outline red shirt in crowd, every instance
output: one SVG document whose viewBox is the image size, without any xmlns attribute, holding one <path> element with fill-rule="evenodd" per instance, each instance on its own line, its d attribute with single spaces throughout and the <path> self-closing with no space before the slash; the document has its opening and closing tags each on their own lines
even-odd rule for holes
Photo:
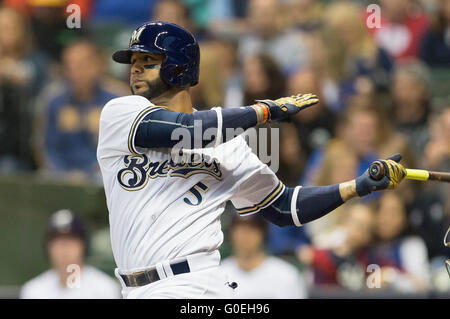
<svg viewBox="0 0 450 319">
<path fill-rule="evenodd" d="M 427 15 L 420 13 L 407 15 L 402 22 L 394 22 L 384 19 L 381 11 L 380 28 L 373 27 L 373 29 L 366 24 L 370 32 L 374 37 L 378 45 L 383 48 L 393 57 L 397 60 L 410 57 L 418 57 L 420 46 L 422 39 L 430 24 Z M 366 13 L 366 20 L 370 17 L 371 13 Z"/>
</svg>

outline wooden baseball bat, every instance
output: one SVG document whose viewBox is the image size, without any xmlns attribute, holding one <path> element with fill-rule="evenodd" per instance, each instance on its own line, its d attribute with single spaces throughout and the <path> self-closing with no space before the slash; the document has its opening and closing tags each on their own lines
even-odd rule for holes
<svg viewBox="0 0 450 319">
<path fill-rule="evenodd" d="M 415 180 L 424 181 L 431 180 L 443 182 L 450 182 L 450 173 L 444 172 L 439 172 L 417 169 L 406 169 L 406 174 L 405 178 Z M 376 161 L 370 165 L 369 169 L 369 173 L 372 179 L 376 180 L 380 180 L 381 178 L 385 176 L 385 167 L 380 161 Z"/>
</svg>

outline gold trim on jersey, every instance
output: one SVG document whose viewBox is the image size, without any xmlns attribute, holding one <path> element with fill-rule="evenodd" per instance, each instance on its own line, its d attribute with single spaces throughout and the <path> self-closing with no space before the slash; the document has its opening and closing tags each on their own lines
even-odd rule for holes
<svg viewBox="0 0 450 319">
<path fill-rule="evenodd" d="M 239 215 L 244 216 L 248 215 L 253 214 L 266 207 L 270 205 L 281 195 L 285 188 L 284 184 L 280 181 L 279 182 L 277 186 L 277 187 L 264 198 L 260 203 L 252 205 L 252 206 L 238 209 L 237 207 L 236 211 L 237 211 Z"/>
<path fill-rule="evenodd" d="M 149 111 L 156 111 L 156 109 L 163 109 L 162 107 L 158 106 L 151 106 L 147 108 L 140 112 L 132 124 L 129 134 L 128 139 L 128 146 L 129 150 L 133 155 L 137 155 L 138 153 L 134 146 L 133 140 L 135 135 L 135 131 L 138 126 L 138 125 L 143 118 L 151 112 Z"/>
</svg>

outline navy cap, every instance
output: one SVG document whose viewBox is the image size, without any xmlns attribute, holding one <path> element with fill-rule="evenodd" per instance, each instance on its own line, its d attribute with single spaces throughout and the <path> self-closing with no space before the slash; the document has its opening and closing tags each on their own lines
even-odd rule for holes
<svg viewBox="0 0 450 319">
<path fill-rule="evenodd" d="M 57 211 L 50 216 L 48 224 L 47 234 L 47 238 L 50 239 L 60 235 L 71 235 L 79 237 L 84 240 L 86 239 L 86 232 L 83 221 L 72 211 L 68 209 L 63 209 Z"/>
</svg>

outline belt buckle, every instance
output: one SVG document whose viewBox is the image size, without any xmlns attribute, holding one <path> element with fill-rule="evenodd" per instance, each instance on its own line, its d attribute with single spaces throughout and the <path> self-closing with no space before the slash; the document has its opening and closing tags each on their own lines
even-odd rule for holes
<svg viewBox="0 0 450 319">
<path fill-rule="evenodd" d="M 155 280 L 154 281 L 150 275 L 152 271 L 157 270 L 155 269 L 150 269 L 145 271 L 144 272 L 145 278 L 146 278 L 149 284 L 154 282 Z"/>
<path fill-rule="evenodd" d="M 138 287 L 140 286 L 137 281 L 137 276 L 143 274 L 141 273 L 145 273 L 145 271 L 141 271 L 133 273 L 132 274 L 128 276 L 129 280 L 133 287 Z M 132 280 L 129 279 L 132 278 Z"/>
</svg>

